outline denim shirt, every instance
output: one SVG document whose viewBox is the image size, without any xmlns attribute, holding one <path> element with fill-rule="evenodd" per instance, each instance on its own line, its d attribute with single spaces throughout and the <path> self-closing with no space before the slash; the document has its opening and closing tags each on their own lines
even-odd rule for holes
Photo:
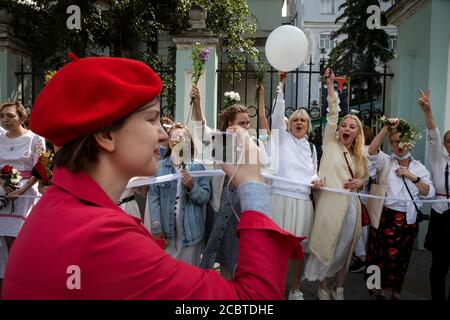
<svg viewBox="0 0 450 320">
<path fill-rule="evenodd" d="M 182 185 L 181 219 L 183 227 L 183 236 L 182 243 L 184 247 L 188 247 L 197 243 L 203 239 L 205 230 L 203 212 L 203 206 L 209 202 L 212 196 L 212 191 L 210 177 L 199 177 L 194 179 L 194 186 L 190 192 Z M 176 202 L 177 180 L 173 180 L 167 182 L 150 185 L 148 197 L 151 219 L 151 230 L 152 234 L 156 234 L 164 232 L 166 238 L 173 241 L 175 237 L 175 211 L 174 207 Z M 155 176 L 161 176 L 176 173 L 175 169 L 172 165 L 172 159 L 169 157 L 158 162 L 158 170 Z M 194 162 L 186 164 L 186 171 L 196 171 L 205 170 L 204 165 Z"/>
</svg>

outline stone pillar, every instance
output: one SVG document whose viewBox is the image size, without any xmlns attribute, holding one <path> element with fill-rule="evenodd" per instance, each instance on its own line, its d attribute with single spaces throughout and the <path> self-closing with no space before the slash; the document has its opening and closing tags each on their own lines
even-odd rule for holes
<svg viewBox="0 0 450 320">
<path fill-rule="evenodd" d="M 216 127 L 217 109 L 217 72 L 219 57 L 221 52 L 220 47 L 219 37 L 206 29 L 205 18 L 206 20 L 206 11 L 200 6 L 194 5 L 191 10 L 189 15 L 193 27 L 183 34 L 173 36 L 172 38 L 177 47 L 176 56 L 176 101 L 175 120 L 186 124 L 190 108 L 190 99 L 189 95 L 191 88 L 192 60 L 190 58 L 193 46 L 197 42 L 205 44 L 210 51 L 209 59 L 205 65 L 204 72 L 198 83 L 201 94 L 201 105 L 204 112 L 207 123 L 212 128 Z"/>
<path fill-rule="evenodd" d="M 9 100 L 22 100 L 22 93 L 28 93 L 24 97 L 23 104 L 30 106 L 31 104 L 31 76 L 25 76 L 24 81 L 15 73 L 20 71 L 22 62 L 26 66 L 31 66 L 31 54 L 19 40 L 14 36 L 12 24 L 15 18 L 4 9 L 0 8 L 0 103 Z M 25 68 L 24 71 L 30 71 L 29 68 Z"/>
</svg>

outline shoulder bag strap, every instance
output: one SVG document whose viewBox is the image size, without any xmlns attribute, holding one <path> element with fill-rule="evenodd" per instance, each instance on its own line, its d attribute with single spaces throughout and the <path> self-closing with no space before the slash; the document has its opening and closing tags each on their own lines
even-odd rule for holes
<svg viewBox="0 0 450 320">
<path fill-rule="evenodd" d="M 448 161 L 445 170 L 445 183 L 446 195 L 447 201 L 449 198 L 449 166 Z M 450 208 L 450 204 L 448 201 L 447 203 L 449 210 Z"/>
</svg>

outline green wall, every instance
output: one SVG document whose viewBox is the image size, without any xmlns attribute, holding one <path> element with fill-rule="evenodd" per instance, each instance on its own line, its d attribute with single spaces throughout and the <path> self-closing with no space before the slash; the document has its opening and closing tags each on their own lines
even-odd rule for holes
<svg viewBox="0 0 450 320">
<path fill-rule="evenodd" d="M 450 31 L 450 0 L 432 0 L 398 27 L 398 48 L 397 57 L 394 62 L 394 78 L 392 82 L 391 101 L 390 110 L 387 110 L 387 116 L 402 117 L 414 123 L 418 124 L 421 129 L 425 130 L 423 114 L 417 102 L 419 96 L 418 88 L 426 89 L 431 88 L 431 100 L 433 112 L 441 132 L 450 129 L 445 127 L 445 122 L 450 116 L 450 105 L 446 105 L 446 101 L 449 75 L 448 70 Z M 412 153 L 414 157 L 429 167 L 426 161 L 427 148 L 424 137 L 416 145 Z M 427 228 L 427 223 L 421 223 L 419 230 L 419 234 L 417 238 L 417 248 L 423 248 L 423 243 Z M 430 206 L 425 206 L 425 212 L 429 212 Z"/>
</svg>

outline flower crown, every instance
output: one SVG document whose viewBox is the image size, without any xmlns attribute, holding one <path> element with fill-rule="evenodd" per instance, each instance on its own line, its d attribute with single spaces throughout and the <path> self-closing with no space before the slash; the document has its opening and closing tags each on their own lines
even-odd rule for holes
<svg viewBox="0 0 450 320">
<path fill-rule="evenodd" d="M 401 118 L 397 119 L 398 118 L 387 118 L 383 115 L 378 121 L 383 125 L 391 125 L 399 119 L 399 125 L 395 128 L 400 134 L 400 138 L 399 147 L 402 148 L 406 145 L 413 147 L 417 141 L 421 139 L 422 135 L 419 129 L 414 125 Z"/>
</svg>

